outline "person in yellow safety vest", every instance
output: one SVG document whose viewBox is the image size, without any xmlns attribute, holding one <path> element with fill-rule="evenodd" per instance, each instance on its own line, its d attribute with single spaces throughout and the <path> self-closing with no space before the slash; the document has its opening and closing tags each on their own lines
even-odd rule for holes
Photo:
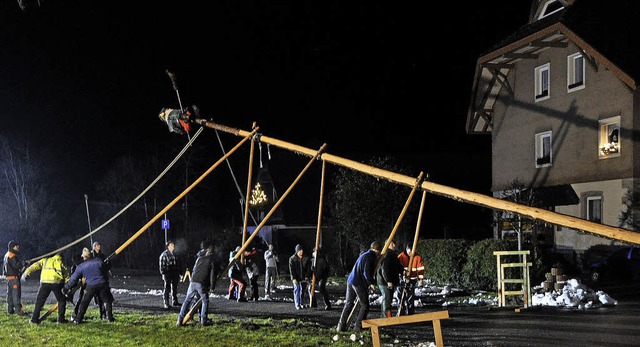
<svg viewBox="0 0 640 347">
<path fill-rule="evenodd" d="M 398 294 L 399 301 L 399 305 L 402 305 L 398 313 L 408 315 L 415 313 L 414 297 L 416 284 L 421 287 L 423 284 L 425 267 L 422 257 L 416 253 L 413 257 L 413 263 L 409 272 L 409 265 L 412 249 L 412 244 L 406 244 L 403 252 L 398 255 L 399 260 L 404 269 Z"/>
<path fill-rule="evenodd" d="M 44 305 L 50 293 L 53 292 L 58 304 L 58 314 L 57 323 L 65 323 L 69 322 L 65 318 L 66 298 L 62 291 L 63 287 L 70 277 L 69 269 L 63 262 L 62 256 L 59 252 L 53 256 L 48 258 L 44 258 L 34 263 L 27 268 L 21 278 L 22 281 L 26 281 L 26 278 L 32 273 L 41 270 L 40 283 L 36 299 L 34 310 L 29 323 L 35 324 L 39 324 L 40 312 Z"/>
</svg>

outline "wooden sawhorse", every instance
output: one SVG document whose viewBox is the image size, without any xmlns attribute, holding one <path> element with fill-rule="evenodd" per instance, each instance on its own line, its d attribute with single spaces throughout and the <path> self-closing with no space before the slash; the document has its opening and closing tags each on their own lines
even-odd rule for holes
<svg viewBox="0 0 640 347">
<path fill-rule="evenodd" d="M 386 318 L 382 318 L 363 320 L 362 325 L 363 328 L 371 328 L 373 347 L 380 347 L 379 327 L 405 324 L 432 321 L 434 330 L 436 347 L 444 347 L 440 319 L 449 319 L 449 313 L 446 309 L 445 311 L 440 311 L 425 313 L 402 316 Z"/>
</svg>

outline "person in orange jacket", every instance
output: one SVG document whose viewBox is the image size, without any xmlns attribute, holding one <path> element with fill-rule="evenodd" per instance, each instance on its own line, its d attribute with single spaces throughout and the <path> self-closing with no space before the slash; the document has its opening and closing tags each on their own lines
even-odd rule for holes
<svg viewBox="0 0 640 347">
<path fill-rule="evenodd" d="M 415 313 L 414 297 L 416 284 L 422 287 L 423 283 L 425 266 L 422 258 L 418 253 L 414 254 L 411 267 L 409 267 L 409 263 L 411 256 L 412 248 L 412 244 L 406 244 L 403 252 L 398 255 L 399 260 L 404 269 L 402 278 L 398 293 L 399 301 L 399 308 L 398 315 L 409 315 Z"/>
</svg>

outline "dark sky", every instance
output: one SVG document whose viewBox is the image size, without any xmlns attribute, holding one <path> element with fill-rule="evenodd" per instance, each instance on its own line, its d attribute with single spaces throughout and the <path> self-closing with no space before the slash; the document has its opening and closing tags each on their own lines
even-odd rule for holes
<svg viewBox="0 0 640 347">
<path fill-rule="evenodd" d="M 24 1 L 28 9 L 21 11 L 16 1 L 6 0 L 0 6 L 0 103 L 1 133 L 17 134 L 60 156 L 78 188 L 88 191 L 117 155 L 144 150 L 175 138 L 156 117 L 162 107 L 178 107 L 177 97 L 165 72 L 166 68 L 175 73 L 183 105 L 197 104 L 205 117 L 222 124 L 249 131 L 254 120 L 265 135 L 314 149 L 327 142 L 329 153 L 356 160 L 389 154 L 413 168 L 416 174 L 423 170 L 437 183 L 488 194 L 490 186 L 490 138 L 465 135 L 464 127 L 475 65 L 481 53 L 527 21 L 529 2 L 508 0 L 434 3 L 422 1 L 397 2 L 311 1 L 172 1 L 161 2 L 56 0 Z"/>
</svg>

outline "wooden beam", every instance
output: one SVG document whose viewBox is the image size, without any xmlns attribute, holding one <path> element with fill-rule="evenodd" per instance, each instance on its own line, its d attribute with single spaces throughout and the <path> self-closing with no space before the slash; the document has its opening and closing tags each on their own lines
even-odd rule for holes
<svg viewBox="0 0 640 347">
<path fill-rule="evenodd" d="M 553 224 L 588 232 L 605 237 L 640 245 L 640 233 L 633 231 L 593 222 L 576 217 L 549 211 L 542 208 L 528 206 L 478 193 L 462 190 L 428 181 L 422 181 L 421 188 L 425 191 L 461 202 L 468 203 L 493 209 L 507 211 L 529 217 L 535 220 L 541 220 Z M 373 176 L 385 179 L 389 181 L 411 187 L 415 184 L 415 178 L 364 164 L 327 153 L 321 153 L 321 159 L 333 164 L 345 167 Z M 262 135 L 260 141 L 310 157 L 317 155 L 318 151 Z M 196 123 L 205 126 L 230 133 L 239 136 L 248 136 L 249 132 L 232 128 L 197 118 Z"/>
</svg>

